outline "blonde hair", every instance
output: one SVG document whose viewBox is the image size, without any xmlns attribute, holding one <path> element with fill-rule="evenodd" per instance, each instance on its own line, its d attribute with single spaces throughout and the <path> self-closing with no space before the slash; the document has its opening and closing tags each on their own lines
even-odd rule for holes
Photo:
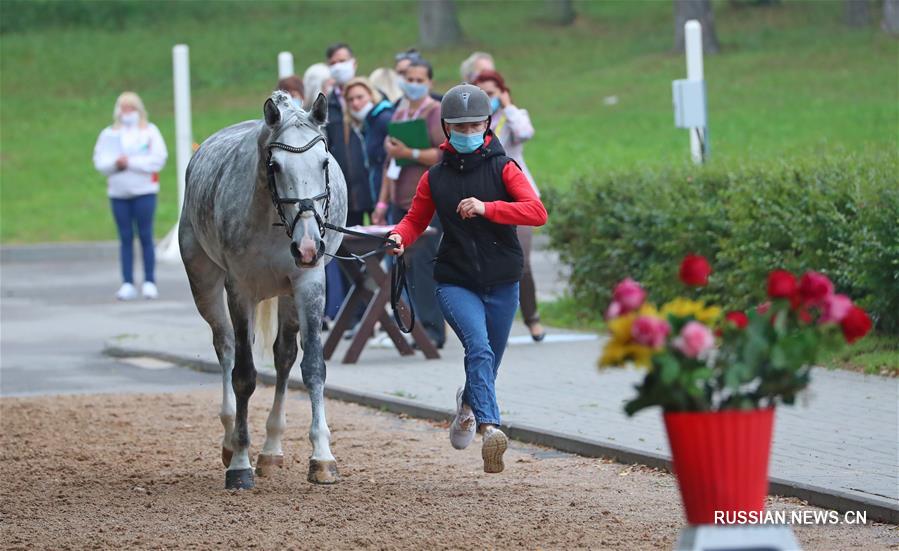
<svg viewBox="0 0 899 551">
<path fill-rule="evenodd" d="M 113 128 L 121 128 L 120 117 L 123 105 L 128 105 L 134 108 L 140 115 L 140 127 L 145 128 L 148 124 L 148 116 L 143 102 L 137 93 L 129 91 L 125 91 L 119 95 L 115 103 L 113 115 Z"/>
<path fill-rule="evenodd" d="M 319 93 L 323 92 L 324 84 L 331 79 L 330 69 L 325 63 L 316 63 L 307 68 L 303 75 L 304 99 L 304 109 L 309 110 Z"/>
<path fill-rule="evenodd" d="M 374 70 L 369 77 L 371 84 L 386 95 L 387 99 L 392 103 L 394 103 L 403 96 L 403 93 L 397 84 L 398 73 L 392 68 L 385 68 L 381 67 Z"/>
<path fill-rule="evenodd" d="M 491 64 L 494 64 L 494 59 L 491 54 L 484 52 L 473 52 L 470 56 L 463 61 L 460 66 L 460 74 L 463 82 L 468 82 L 476 76 L 472 74 L 476 62 L 481 59 L 489 60 Z"/>
<path fill-rule="evenodd" d="M 376 89 L 368 78 L 364 77 L 355 77 L 346 83 L 343 88 L 344 94 L 345 96 L 351 88 L 355 86 L 361 86 L 367 89 L 372 98 L 373 105 L 376 105 L 382 101 L 383 97 L 381 93 Z M 344 112 L 344 120 L 345 124 L 360 125 L 362 121 L 356 121 L 352 118 L 349 107 L 348 105 Z"/>
</svg>

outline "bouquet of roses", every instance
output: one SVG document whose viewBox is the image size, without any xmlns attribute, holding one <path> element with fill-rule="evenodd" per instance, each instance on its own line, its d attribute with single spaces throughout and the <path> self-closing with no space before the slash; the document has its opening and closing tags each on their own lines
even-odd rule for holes
<svg viewBox="0 0 899 551">
<path fill-rule="evenodd" d="M 780 402 L 793 404 L 797 393 L 808 385 L 811 371 L 822 351 L 843 341 L 852 343 L 864 336 L 872 326 L 869 316 L 845 295 L 835 293 L 833 284 L 825 275 L 810 271 L 798 278 L 786 270 L 774 270 L 768 275 L 767 290 L 769 300 L 750 312 L 733 311 L 722 315 L 722 309 L 699 300 L 677 298 L 657 308 L 646 300 L 647 294 L 637 281 L 627 278 L 616 286 L 606 317 L 610 338 L 604 346 L 600 366 L 618 366 L 628 362 L 649 369 L 643 381 L 636 388 L 639 395 L 624 406 L 628 415 L 657 404 L 667 412 L 766 408 Z M 688 286 L 701 287 L 706 285 L 712 270 L 707 260 L 701 256 L 689 255 L 681 263 L 680 278 Z"/>
</svg>

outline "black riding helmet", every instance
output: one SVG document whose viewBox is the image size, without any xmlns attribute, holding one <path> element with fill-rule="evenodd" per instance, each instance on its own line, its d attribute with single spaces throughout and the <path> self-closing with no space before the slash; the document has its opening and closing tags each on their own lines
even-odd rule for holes
<svg viewBox="0 0 899 551">
<path fill-rule="evenodd" d="M 441 118 L 443 133 L 449 138 L 446 126 L 442 123 L 463 123 L 487 121 L 487 128 L 485 132 L 485 138 L 489 131 L 491 114 L 490 98 L 480 87 L 466 83 L 452 87 L 444 96 L 441 102 Z"/>
</svg>

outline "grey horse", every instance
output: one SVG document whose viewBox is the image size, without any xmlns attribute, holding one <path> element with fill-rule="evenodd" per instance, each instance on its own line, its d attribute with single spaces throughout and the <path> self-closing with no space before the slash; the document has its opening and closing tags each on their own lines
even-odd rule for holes
<svg viewBox="0 0 899 551">
<path fill-rule="evenodd" d="M 312 418 L 309 436 L 314 450 L 310 458 L 308 480 L 316 483 L 335 483 L 338 479 L 336 463 L 330 449 L 330 433 L 325 416 L 323 393 L 326 373 L 320 336 L 325 297 L 325 253 L 335 254 L 343 235 L 323 228 L 325 221 L 336 226 L 345 225 L 347 209 L 346 184 L 340 168 L 329 152 L 321 129 L 327 118 L 327 99 L 320 94 L 308 113 L 293 106 L 285 93 L 276 91 L 264 104 L 264 119 L 242 122 L 219 131 L 203 143 L 187 167 L 185 198 L 179 228 L 180 249 L 197 309 L 212 329 L 213 344 L 223 373 L 223 396 L 220 418 L 223 425 L 222 460 L 226 467 L 226 489 L 252 488 L 256 483 L 249 455 L 248 402 L 255 389 L 256 374 L 252 350 L 257 327 L 268 327 L 273 308 L 258 307 L 277 296 L 277 330 L 273 348 L 277 378 L 274 402 L 266 423 L 267 438 L 257 461 L 256 475 L 264 476 L 284 462 L 281 440 L 286 424 L 284 398 L 289 373 L 297 357 L 297 332 L 303 352 L 300 370 L 311 400 Z"/>
</svg>

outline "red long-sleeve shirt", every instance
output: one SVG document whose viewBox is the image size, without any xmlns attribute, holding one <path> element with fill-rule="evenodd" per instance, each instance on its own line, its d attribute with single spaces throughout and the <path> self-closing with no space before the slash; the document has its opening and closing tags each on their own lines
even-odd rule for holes
<svg viewBox="0 0 899 551">
<path fill-rule="evenodd" d="M 508 162 L 502 170 L 503 185 L 514 201 L 493 201 L 484 203 L 485 211 L 483 217 L 494 223 L 512 225 L 541 226 L 547 222 L 547 211 L 525 175 L 514 162 Z M 435 209 L 431 194 L 428 172 L 425 172 L 419 182 L 409 211 L 391 233 L 399 234 L 405 247 L 411 246 L 425 230 L 433 217 Z M 452 147 L 445 142 L 440 148 L 444 149 Z"/>
</svg>

